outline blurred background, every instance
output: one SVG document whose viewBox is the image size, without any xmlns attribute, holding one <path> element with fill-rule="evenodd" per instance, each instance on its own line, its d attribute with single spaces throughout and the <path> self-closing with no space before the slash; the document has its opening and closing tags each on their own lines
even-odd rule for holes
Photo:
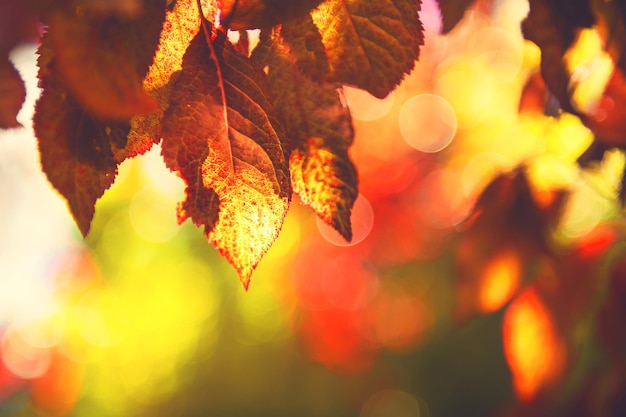
<svg viewBox="0 0 626 417">
<path fill-rule="evenodd" d="M 450 34 L 440 37 L 440 16 L 435 0 L 423 0 L 421 18 L 427 34 L 418 65 L 398 89 L 382 101 L 349 86 L 344 93 L 355 122 L 356 138 L 351 154 L 359 170 L 360 192 L 353 214 L 355 238 L 349 245 L 294 199 L 280 236 L 257 269 L 246 294 L 236 274 L 189 221 L 177 226 L 174 208 L 183 195 L 183 182 L 165 169 L 158 147 L 122 165 L 114 186 L 98 201 L 90 235 L 83 241 L 61 197 L 50 187 L 39 166 L 36 142 L 30 125 L 37 92 L 34 45 L 15 48 L 11 57 L 27 82 L 28 98 L 19 119 L 26 128 L 0 132 L 0 416 L 140 417 L 259 416 L 415 417 L 549 415 L 621 415 L 626 387 L 612 363 L 624 369 L 622 340 L 604 346 L 596 324 L 609 301 L 613 303 L 604 323 L 608 333 L 620 339 L 620 301 L 606 298 L 613 278 L 626 289 L 624 277 L 611 271 L 624 251 L 617 219 L 622 211 L 617 198 L 625 158 L 618 152 L 607 153 L 602 162 L 582 171 L 575 162 L 592 141 L 592 135 L 575 116 L 550 117 L 533 102 L 542 94 L 533 90 L 541 52 L 520 35 L 520 23 L 529 8 L 524 1 L 478 2 Z M 613 64 L 602 54 L 598 35 L 590 31 L 582 36 L 569 60 L 585 87 L 578 98 L 582 106 L 598 98 Z M 495 212 L 494 220 L 471 223 L 473 206 L 487 185 L 496 179 L 491 194 L 483 194 L 484 213 Z M 541 237 L 555 205 L 563 212 L 549 233 L 558 255 L 546 255 Z M 529 227 L 518 231 L 497 214 L 513 211 L 507 219 Z M 557 199 L 562 188 L 570 193 L 565 203 Z M 582 281 L 564 283 L 562 276 Z M 523 174 L 513 169 L 523 163 Z"/>
</svg>

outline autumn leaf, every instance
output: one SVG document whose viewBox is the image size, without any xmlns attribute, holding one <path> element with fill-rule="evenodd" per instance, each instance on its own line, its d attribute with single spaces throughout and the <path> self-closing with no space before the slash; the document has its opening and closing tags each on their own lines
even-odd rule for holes
<svg viewBox="0 0 626 417">
<path fill-rule="evenodd" d="M 155 100 L 142 89 L 142 81 L 152 61 L 162 27 L 165 14 L 164 0 L 142 0 L 142 10 L 137 18 L 99 13 L 75 7 L 71 4 L 66 7 L 55 7 L 43 18 L 48 25 L 48 40 L 56 61 L 55 68 L 63 83 L 84 109 L 100 119 L 124 121 L 137 114 L 148 113 L 156 109 Z"/>
<path fill-rule="evenodd" d="M 278 24 L 304 16 L 312 9 L 321 3 L 324 0 L 218 0 L 219 6 L 221 13 L 221 23 L 223 27 L 235 30 L 240 30 L 262 28 L 269 28 Z"/>
<path fill-rule="evenodd" d="M 575 114 L 579 114 L 571 102 L 569 84 L 570 76 L 563 59 L 564 54 L 576 38 L 578 29 L 593 26 L 595 19 L 590 8 L 588 0 L 530 0 L 530 9 L 526 18 L 522 23 L 522 30 L 525 38 L 535 43 L 541 50 L 541 73 L 549 89 L 558 100 L 563 110 Z"/>
<path fill-rule="evenodd" d="M 331 73 L 331 80 L 365 89 L 378 98 L 382 98 L 395 88 L 414 67 L 423 39 L 422 25 L 419 19 L 420 0 L 383 0 L 379 1 L 359 0 L 327 0 L 312 12 L 313 19 L 321 34 L 327 55 Z"/>
<path fill-rule="evenodd" d="M 196 0 L 175 0 L 172 7 L 167 10 L 157 49 L 152 63 L 143 81 L 143 87 L 146 92 L 156 99 L 157 109 L 149 114 L 137 115 L 131 119 L 131 131 L 128 136 L 128 145 L 121 152 L 126 152 L 132 155 L 149 147 L 160 140 L 156 132 L 165 112 L 169 105 L 169 99 L 174 82 L 182 67 L 183 56 L 191 41 L 199 31 L 201 14 Z M 202 10 L 209 15 L 215 13 L 215 7 L 212 0 L 200 0 Z M 120 152 L 116 157 L 121 160 L 129 156 Z"/>
<path fill-rule="evenodd" d="M 270 94 L 264 70 L 233 49 L 222 30 L 216 35 L 209 33 L 210 23 L 203 21 L 203 30 L 191 41 L 183 60 L 183 68 L 175 83 L 168 108 L 161 126 L 162 150 L 167 166 L 180 174 L 187 183 L 185 200 L 179 205 L 179 222 L 189 218 L 198 226 L 204 226 L 207 237 L 238 271 L 244 287 L 248 287 L 251 273 L 277 236 L 288 208 L 291 193 L 286 156 L 285 138 L 275 119 L 273 107 L 269 101 Z"/>
<path fill-rule="evenodd" d="M 305 76 L 300 70 L 310 58 L 308 49 L 297 47 L 304 43 L 305 33 L 296 34 L 290 25 L 283 25 L 280 34 L 275 33 L 271 36 L 263 36 L 253 56 L 268 68 L 268 77 L 278 113 L 284 122 L 289 136 L 295 144 L 290 159 L 290 166 L 292 187 L 303 203 L 312 208 L 319 217 L 334 228 L 349 242 L 352 238 L 350 215 L 351 209 L 358 195 L 356 170 L 348 155 L 347 151 L 352 143 L 354 134 L 348 109 L 342 103 L 340 98 L 341 86 L 334 83 L 318 83 Z M 283 37 L 290 40 L 291 47 Z"/>
<path fill-rule="evenodd" d="M 0 56 L 0 129 L 21 127 L 21 124 L 15 119 L 21 108 L 26 96 L 26 92 L 24 84 L 19 73 L 7 56 Z"/>
<path fill-rule="evenodd" d="M 442 33 L 446 34 L 452 30 L 462 19 L 466 11 L 476 0 L 437 0 L 442 17 Z"/>
<path fill-rule="evenodd" d="M 38 140 L 42 168 L 51 183 L 65 198 L 82 234 L 87 236 L 94 213 L 94 203 L 114 181 L 119 161 L 114 158 L 114 148 L 124 148 L 130 125 L 124 122 L 112 123 L 101 122 L 85 111 L 67 90 L 57 75 L 56 63 L 49 46 L 48 38 L 44 37 L 39 50 L 40 82 L 43 92 L 37 103 L 34 119 L 34 127 Z"/>
</svg>

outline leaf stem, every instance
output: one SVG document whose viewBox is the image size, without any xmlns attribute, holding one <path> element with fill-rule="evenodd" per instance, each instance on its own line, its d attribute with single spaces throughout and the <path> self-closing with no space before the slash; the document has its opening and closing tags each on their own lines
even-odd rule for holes
<svg viewBox="0 0 626 417">
<path fill-rule="evenodd" d="M 213 24 L 205 18 L 202 8 L 201 0 L 196 0 L 200 15 L 201 23 L 201 27 L 208 47 L 210 51 L 211 58 L 215 63 L 218 79 L 218 86 L 220 90 L 223 110 L 224 128 L 224 133 L 226 136 L 225 141 L 226 149 L 228 153 L 227 157 L 227 161 L 232 161 L 232 151 L 230 141 L 228 140 L 229 130 L 229 124 L 227 111 L 228 107 L 225 89 L 224 86 L 224 80 L 220 60 L 214 44 L 215 37 L 213 35 Z M 232 170 L 234 171 L 234 166 L 231 166 Z"/>
</svg>

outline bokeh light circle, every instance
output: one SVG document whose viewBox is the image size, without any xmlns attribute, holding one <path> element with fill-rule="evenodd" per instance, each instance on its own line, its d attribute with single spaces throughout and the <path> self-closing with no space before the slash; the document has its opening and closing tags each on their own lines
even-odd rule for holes
<svg viewBox="0 0 626 417">
<path fill-rule="evenodd" d="M 120 342 L 125 335 L 128 326 L 126 311 L 119 297 L 112 290 L 98 289 L 94 289 L 87 292 L 77 304 L 75 312 L 75 320 L 78 331 L 85 340 L 92 345 L 101 347 L 112 346 Z"/>
<path fill-rule="evenodd" d="M 328 225 L 318 217 L 316 220 L 318 229 L 321 235 L 329 242 L 337 246 L 353 246 L 363 241 L 370 233 L 372 229 L 374 221 L 374 214 L 372 206 L 366 198 L 361 194 L 359 194 L 352 209 L 351 216 L 351 220 L 353 235 L 351 242 L 347 242 L 335 229 Z"/>
<path fill-rule="evenodd" d="M 43 376 L 47 371 L 50 366 L 51 360 L 51 354 L 49 349 L 45 348 L 40 348 L 32 345 L 22 338 L 19 333 L 10 326 L 3 336 L 1 346 L 1 358 L 5 366 L 15 375 L 23 379 L 33 379 Z"/>
<path fill-rule="evenodd" d="M 417 194 L 418 209 L 421 217 L 429 224 L 434 227 L 443 229 L 453 227 L 457 225 L 466 218 L 473 206 L 473 200 L 463 192 L 461 179 L 461 175 L 457 172 L 449 168 L 440 168 L 432 172 L 422 181 L 422 185 Z"/>
<path fill-rule="evenodd" d="M 457 126 L 457 120 L 455 111 L 448 101 L 439 95 L 431 94 L 419 94 L 406 101 L 399 112 L 399 126 L 402 137 L 410 146 L 420 151 L 432 153 L 440 151 L 448 146 L 456 134 Z"/>
</svg>

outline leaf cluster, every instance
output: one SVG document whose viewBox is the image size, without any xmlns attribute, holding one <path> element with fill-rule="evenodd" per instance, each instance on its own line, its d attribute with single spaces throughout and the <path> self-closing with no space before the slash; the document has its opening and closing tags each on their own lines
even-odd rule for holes
<svg viewBox="0 0 626 417">
<path fill-rule="evenodd" d="M 97 0 L 29 0 L 26 6 L 11 2 L 23 15 L 38 19 L 45 27 L 39 50 L 39 82 L 43 92 L 37 104 L 34 123 L 43 169 L 53 186 L 65 197 L 82 234 L 88 235 L 96 201 L 113 182 L 120 162 L 147 151 L 154 143 L 161 143 L 165 164 L 186 182 L 185 197 L 177 209 L 180 223 L 190 218 L 238 271 L 246 288 L 253 270 L 278 234 L 294 190 L 322 219 L 351 240 L 350 210 L 358 195 L 356 170 L 347 153 L 354 136 L 350 115 L 341 91 L 344 84 L 357 86 L 380 98 L 388 95 L 413 68 L 423 39 L 418 13 L 421 2 L 413 0 L 364 1 L 314 0 L 120 0 L 109 2 Z M 15 117 L 25 96 L 23 84 L 7 57 L 16 40 L 1 50 L 0 75 L 11 100 L 1 107 L 2 128 L 16 127 Z M 260 41 L 251 48 L 250 29 L 260 29 Z M 240 38 L 232 43 L 228 36 L 236 32 Z"/>
</svg>

